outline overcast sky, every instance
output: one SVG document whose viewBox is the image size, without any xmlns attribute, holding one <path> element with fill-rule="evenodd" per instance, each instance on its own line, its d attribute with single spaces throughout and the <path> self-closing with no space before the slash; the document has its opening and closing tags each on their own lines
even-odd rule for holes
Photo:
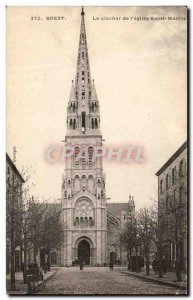
<svg viewBox="0 0 193 300">
<path fill-rule="evenodd" d="M 123 17 L 186 17 L 186 8 L 180 7 L 155 8 L 149 7 L 85 7 L 85 17 L 91 74 L 95 80 L 95 84 L 100 105 L 101 117 L 101 128 L 106 145 L 139 145 L 144 148 L 145 158 L 145 163 L 126 163 L 104 162 L 104 170 L 106 174 L 106 192 L 111 202 L 128 202 L 129 193 L 134 196 L 137 208 L 150 203 L 150 197 L 157 197 L 157 179 L 155 174 L 158 170 L 181 145 L 186 139 L 186 106 L 187 96 L 186 86 L 187 82 L 186 75 L 186 21 L 181 20 L 139 21 L 123 20 Z M 47 146 L 56 143 L 60 145 L 65 136 L 66 130 L 66 109 L 70 93 L 71 81 L 75 76 L 78 45 L 80 29 L 80 7 L 8 7 L 7 12 L 7 150 L 11 158 L 14 144 L 17 148 L 17 166 L 32 166 L 34 187 L 33 193 L 45 198 L 57 199 L 61 197 L 61 183 L 64 167 L 63 163 L 53 164 L 47 163 L 44 158 L 44 153 Z M 63 21 L 45 21 L 46 16 L 63 16 L 67 19 Z M 100 17 L 121 17 L 119 21 L 101 20 Z M 39 21 L 29 20 L 31 16 L 39 16 L 43 19 Z"/>
</svg>

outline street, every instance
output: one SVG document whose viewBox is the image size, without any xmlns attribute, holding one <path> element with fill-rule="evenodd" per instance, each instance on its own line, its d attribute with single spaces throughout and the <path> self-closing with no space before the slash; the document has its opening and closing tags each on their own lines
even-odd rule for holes
<svg viewBox="0 0 193 300">
<path fill-rule="evenodd" d="M 109 268 L 99 267 L 85 267 L 83 271 L 80 271 L 78 267 L 72 267 L 70 268 L 60 268 L 56 274 L 46 283 L 46 287 L 44 291 L 37 291 L 36 294 L 75 294 L 73 295 L 79 294 L 102 295 L 115 294 L 119 295 L 146 294 L 150 295 L 153 294 L 168 294 L 172 295 L 178 294 L 178 289 L 148 282 L 132 277 L 131 277 L 121 272 L 127 268 L 114 268 L 114 271 L 109 271 Z"/>
</svg>

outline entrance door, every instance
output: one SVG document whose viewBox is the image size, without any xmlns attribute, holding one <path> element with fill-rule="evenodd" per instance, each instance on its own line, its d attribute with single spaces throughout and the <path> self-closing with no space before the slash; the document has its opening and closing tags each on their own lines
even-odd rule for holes
<svg viewBox="0 0 193 300">
<path fill-rule="evenodd" d="M 90 263 L 90 246 L 89 242 L 85 241 L 87 240 L 84 240 L 80 241 L 80 242 L 78 246 L 78 258 L 79 262 L 84 262 L 84 264 L 89 265 Z"/>
</svg>

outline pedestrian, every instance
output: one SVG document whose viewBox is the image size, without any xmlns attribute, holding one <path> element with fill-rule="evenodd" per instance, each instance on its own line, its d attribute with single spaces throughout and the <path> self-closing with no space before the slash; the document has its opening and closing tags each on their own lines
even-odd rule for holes
<svg viewBox="0 0 193 300">
<path fill-rule="evenodd" d="M 112 260 L 110 260 L 110 265 L 109 263 L 110 271 L 114 271 L 113 270 L 114 265 Z"/>
<path fill-rule="evenodd" d="M 80 270 L 83 270 L 83 261 L 81 259 L 80 264 Z"/>
<path fill-rule="evenodd" d="M 158 268 L 158 262 L 155 258 L 152 262 L 152 266 L 153 270 L 155 272 L 155 276 L 156 275 Z"/>
</svg>

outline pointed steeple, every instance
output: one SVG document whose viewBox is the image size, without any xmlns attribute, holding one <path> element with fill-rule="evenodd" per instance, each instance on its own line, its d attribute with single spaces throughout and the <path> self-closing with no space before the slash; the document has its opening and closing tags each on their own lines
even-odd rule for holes
<svg viewBox="0 0 193 300">
<path fill-rule="evenodd" d="M 71 125 L 75 118 L 76 126 L 68 126 L 69 129 L 76 129 L 76 135 L 77 131 L 81 133 L 89 133 L 91 129 L 93 134 L 93 128 L 96 134 L 99 133 L 100 118 L 99 113 L 99 108 L 97 96 L 94 84 L 92 86 L 91 78 L 89 60 L 87 44 L 86 30 L 85 25 L 85 12 L 82 6 L 81 15 L 80 36 L 79 41 L 77 63 L 75 81 L 72 85 L 69 103 L 68 114 L 68 118 L 67 123 Z M 71 104 L 72 100 L 76 103 Z"/>
<path fill-rule="evenodd" d="M 80 100 L 86 100 L 84 101 L 88 103 L 91 93 L 91 81 L 90 70 L 88 52 L 86 35 L 85 22 L 84 17 L 85 13 L 82 7 L 81 16 L 81 24 L 80 31 L 79 46 L 78 51 L 77 66 L 75 84 L 75 89 L 77 94 L 77 98 L 80 103 L 83 102 Z"/>
</svg>

